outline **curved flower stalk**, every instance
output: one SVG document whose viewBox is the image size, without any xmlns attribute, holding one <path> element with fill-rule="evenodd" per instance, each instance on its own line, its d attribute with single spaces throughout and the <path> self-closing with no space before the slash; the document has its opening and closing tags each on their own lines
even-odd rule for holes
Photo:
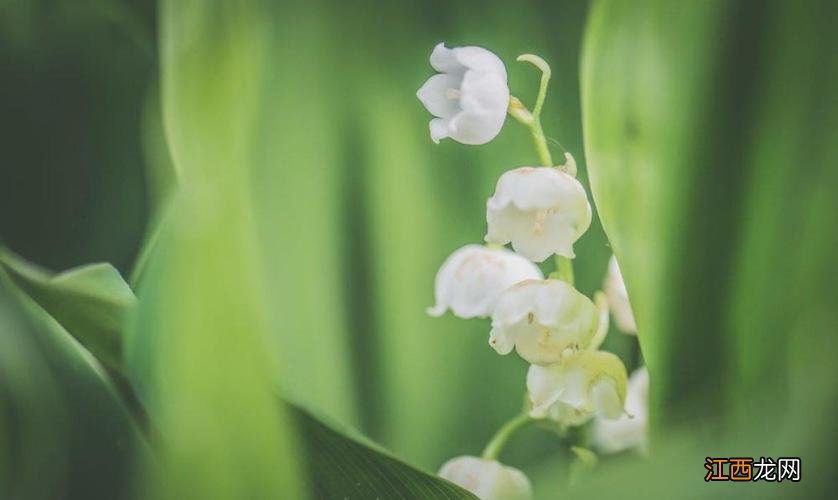
<svg viewBox="0 0 838 500">
<path fill-rule="evenodd" d="M 609 261 L 607 274 L 603 286 L 605 292 L 608 298 L 608 303 L 615 320 L 618 329 L 624 333 L 632 334 L 636 334 L 637 328 L 629 299 L 628 293 L 616 257 L 612 255 Z"/>
<path fill-rule="evenodd" d="M 508 354 L 514 347 L 521 357 L 533 364 L 545 364 L 556 363 L 569 353 L 589 346 L 599 326 L 600 312 L 591 300 L 563 281 L 552 279 L 523 281 L 502 292 L 492 315 L 492 327 L 489 343 L 499 354 Z"/>
<path fill-rule="evenodd" d="M 513 285 L 526 279 L 542 279 L 543 275 L 539 268 L 526 259 L 508 250 L 501 248 L 489 248 L 479 245 L 467 245 L 452 253 L 441 266 L 435 281 L 435 294 L 436 304 L 427 310 L 431 316 L 440 316 L 450 309 L 456 316 L 466 319 L 477 317 L 488 317 L 493 311 L 500 294 Z"/>
<path fill-rule="evenodd" d="M 592 441 L 595 448 L 602 453 L 616 453 L 634 448 L 645 454 L 648 449 L 648 409 L 649 375 L 645 366 L 634 371 L 629 379 L 625 406 L 627 414 L 616 420 L 597 418 L 594 423 Z"/>
<path fill-rule="evenodd" d="M 528 500 L 533 496 L 529 480 L 520 470 L 502 464 L 494 460 L 488 460 L 470 456 L 462 456 L 451 459 L 442 466 L 439 472 L 439 476 L 452 482 L 475 494 L 482 500 Z"/>
<path fill-rule="evenodd" d="M 493 53 L 481 47 L 465 47 L 447 48 L 441 42 L 434 49 L 430 57 L 431 66 L 440 73 L 430 77 L 418 91 L 417 96 L 429 112 L 436 117 L 430 121 L 430 136 L 435 143 L 447 137 L 464 144 L 473 145 L 486 144 L 498 135 L 504 123 L 509 103 L 509 94 L 506 69 L 501 60 Z"/>
<path fill-rule="evenodd" d="M 616 419 L 625 414 L 624 407 L 626 393 L 627 377 L 625 367 L 618 357 L 610 353 L 602 351 L 580 351 L 559 363 L 547 366 L 531 365 L 527 375 L 527 388 L 531 405 L 530 415 L 535 418 L 550 418 L 564 425 L 580 425 L 596 415 L 606 419 Z"/>
<path fill-rule="evenodd" d="M 574 259 L 573 245 L 590 226 L 592 213 L 585 190 L 576 178 L 554 167 L 521 167 L 504 173 L 498 180 L 494 195 L 488 200 L 486 217 L 488 226 L 485 241 L 504 245 L 510 242 L 516 252 L 536 262 L 541 262 L 555 254 Z M 568 164 L 576 165 L 569 160 Z"/>
</svg>

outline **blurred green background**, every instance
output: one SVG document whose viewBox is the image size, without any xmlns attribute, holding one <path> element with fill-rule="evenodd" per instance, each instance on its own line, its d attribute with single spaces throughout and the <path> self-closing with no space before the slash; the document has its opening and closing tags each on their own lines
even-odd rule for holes
<svg viewBox="0 0 838 500">
<path fill-rule="evenodd" d="M 834 443 L 835 377 L 835 266 L 830 263 L 836 244 L 836 67 L 830 3 L 734 2 L 515 2 L 161 2 L 8 0 L 0 2 L 0 152 L 0 242 L 31 261 L 57 271 L 92 262 L 110 262 L 135 285 L 141 304 L 130 321 L 125 357 L 139 397 L 155 416 L 164 470 L 175 470 L 175 481 L 157 480 L 140 444 L 129 445 L 101 432 L 84 394 L 100 394 L 110 424 L 123 440 L 135 432 L 106 390 L 71 384 L 49 352 L 22 332 L 41 329 L 1 302 L 0 393 L 0 484 L 26 484 L 32 498 L 95 497 L 105 492 L 160 491 L 174 497 L 257 498 L 306 489 L 294 481 L 295 429 L 266 395 L 276 383 L 287 398 L 364 433 L 403 459 L 431 472 L 452 455 L 477 454 L 494 431 L 521 408 L 527 364 L 515 356 L 500 357 L 487 345 L 488 321 L 429 317 L 435 272 L 446 256 L 461 245 L 483 241 L 486 199 L 502 171 L 536 161 L 525 129 L 510 121 L 496 140 L 482 147 L 430 143 L 426 114 L 414 93 L 432 72 L 427 59 L 434 44 L 486 46 L 507 62 L 511 92 L 531 104 L 538 82 L 532 68 L 512 62 L 519 53 L 537 53 L 550 62 L 554 76 L 543 117 L 546 132 L 576 156 L 582 182 L 589 187 L 586 153 L 591 160 L 592 191 L 614 249 L 598 218 L 576 247 L 577 288 L 589 296 L 601 286 L 609 256 L 617 250 L 637 310 L 643 347 L 651 369 L 659 466 L 678 456 L 670 481 L 688 494 L 703 485 L 703 460 L 707 455 L 803 456 L 804 479 L 800 485 L 758 485 L 755 496 L 825 493 L 831 480 L 821 439 Z M 567 455 L 553 435 L 529 428 L 509 446 L 502 459 L 529 473 L 539 497 L 554 498 L 565 482 Z M 579 497 L 658 484 L 649 496 L 668 492 L 648 463 L 609 467 Z M 640 362 L 635 339 L 612 331 L 606 344 L 632 368 Z"/>
</svg>

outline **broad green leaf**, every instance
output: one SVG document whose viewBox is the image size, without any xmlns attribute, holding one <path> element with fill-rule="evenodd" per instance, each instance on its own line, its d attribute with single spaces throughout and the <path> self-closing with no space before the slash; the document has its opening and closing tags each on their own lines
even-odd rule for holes
<svg viewBox="0 0 838 500">
<path fill-rule="evenodd" d="M 145 165 L 147 188 L 151 205 L 145 235 L 128 277 L 131 287 L 138 288 L 149 259 L 157 245 L 173 194 L 176 192 L 178 184 L 178 174 L 173 163 L 165 136 L 159 90 L 159 84 L 155 83 L 149 86 L 145 99 L 142 117 L 142 141 Z"/>
<path fill-rule="evenodd" d="M 354 222 L 360 215 L 350 186 L 360 173 L 352 164 L 351 141 L 341 137 L 345 119 L 340 101 L 351 101 L 343 71 L 349 65 L 344 42 L 335 34 L 340 23 L 337 5 L 323 6 L 318 1 L 288 0 L 281 2 L 253 2 L 253 7 L 269 26 L 263 40 L 266 57 L 262 61 L 252 135 L 249 139 L 251 205 L 262 258 L 261 270 L 271 330 L 269 336 L 278 359 L 279 382 L 284 395 L 346 423 L 360 424 L 359 412 L 371 395 L 356 383 L 374 367 L 367 345 L 371 337 L 368 325 L 363 325 L 355 303 L 365 298 L 358 290 L 364 283 L 363 257 L 353 253 L 363 232 L 357 232 Z"/>
<path fill-rule="evenodd" d="M 295 406 L 287 405 L 291 417 L 300 431 L 310 473 L 319 479 L 314 483 L 314 495 L 318 498 L 342 497 L 363 499 L 368 498 L 473 498 L 470 494 L 453 485 L 402 462 L 348 427 L 333 423 L 327 424 L 317 420 L 312 414 Z M 112 267 L 102 264 L 85 266 L 56 275 L 51 275 L 5 250 L 0 257 L 0 262 L 14 282 L 32 296 L 46 304 L 49 310 L 61 317 L 68 314 L 74 319 L 73 337 L 83 339 L 102 329 L 96 321 L 100 314 L 110 313 L 120 320 L 108 326 L 113 353 L 120 353 L 122 348 L 122 320 L 135 304 L 134 295 Z M 100 358 L 104 353 L 95 350 L 89 353 L 80 347 L 73 349 L 74 341 L 70 339 L 70 334 L 62 330 L 54 333 L 53 341 L 88 361 L 92 369 L 96 370 L 97 364 L 90 355 Z M 50 379 L 39 382 L 40 389 L 30 388 L 23 394 L 16 390 L 16 395 L 37 399 L 36 392 L 50 386 Z M 113 357 L 111 368 L 120 374 L 123 368 L 119 357 Z M 24 345 L 16 349 L 9 348 L 6 352 L 15 352 L 27 346 L 29 341 L 18 339 Z M 106 375 L 98 370 L 103 384 L 108 384 Z M 84 317 L 71 313 L 88 313 Z M 9 369 L 20 365 L 12 362 Z M 6 377 L 12 380 L 21 380 L 16 377 Z M 38 359 L 29 359 L 35 364 Z"/>
<path fill-rule="evenodd" d="M 290 416 L 300 431 L 309 473 L 318 480 L 313 484 L 315 498 L 330 498 L 341 497 L 362 499 L 371 498 L 473 498 L 470 494 L 453 485 L 404 463 L 350 428 L 334 423 L 327 424 L 314 417 L 311 413 L 293 405 L 286 405 Z M 49 275 L 5 250 L 0 260 L 12 281 L 30 294 L 42 298 L 59 314 L 66 313 L 67 309 L 88 312 L 95 318 L 97 313 L 109 311 L 119 318 L 126 316 L 135 303 L 134 295 L 109 265 L 86 266 L 54 276 Z M 21 405 L 48 404 L 38 400 L 38 393 L 55 383 L 46 375 L 30 388 L 26 378 L 21 378 L 18 370 L 24 367 L 24 361 L 32 364 L 34 373 L 39 374 L 47 368 L 40 365 L 39 353 L 28 351 L 43 333 L 29 332 L 32 337 L 2 338 L 0 342 L 8 347 L 4 352 L 17 354 L 18 359 L 3 359 L 7 372 L 5 378 L 14 397 L 5 404 Z M 110 388 L 110 382 L 95 360 L 102 352 L 88 352 L 80 346 L 27 297 L 20 296 L 21 301 L 29 301 L 30 314 L 43 317 L 41 321 L 52 331 L 48 340 L 67 355 L 85 360 L 104 388 Z M 98 328 L 94 321 L 76 322 L 72 337 L 82 338 Z M 14 481 L 12 486 L 32 494 L 37 484 L 32 477 Z M 27 433 L 43 433 L 46 440 L 51 434 L 37 429 L 40 421 L 36 420 L 21 433 L 27 439 L 35 439 Z M 114 352 L 121 352 L 121 324 L 112 327 Z M 101 493 L 109 497 L 125 484 L 102 486 L 94 482 L 93 486 L 112 489 Z M 25 476 L 33 473 L 25 463 L 9 469 Z M 111 367 L 119 376 L 123 367 L 116 357 Z M 11 334 L 24 334 L 17 325 L 5 325 Z M 58 401 L 67 396 L 66 392 L 49 397 Z M 4 452 L 0 458 L 14 460 L 13 455 Z M 0 313 L 0 321 L 8 322 L 13 319 Z M 121 419 L 129 418 L 119 406 Z M 24 456 L 36 461 L 36 454 Z M 48 489 L 56 486 L 48 484 L 41 487 Z M 60 425 L 52 434 L 62 430 Z M 51 411 L 42 409 L 47 416 Z"/>
<path fill-rule="evenodd" d="M 139 307 L 126 340 L 126 370 L 160 434 L 155 444 L 161 454 L 162 475 L 147 485 L 150 496 L 161 498 L 305 498 L 304 481 L 295 453 L 294 426 L 275 401 L 276 357 L 271 343 L 267 301 L 262 282 L 262 259 L 249 188 L 255 160 L 250 145 L 257 132 L 255 114 L 259 108 L 263 71 L 269 53 L 266 38 L 271 27 L 260 2 L 164 1 L 161 7 L 161 96 L 165 133 L 179 183 L 142 276 Z"/>
<path fill-rule="evenodd" d="M 605 1 L 597 4 L 590 19 L 584 68 L 584 105 L 587 148 L 595 199 L 618 257 L 625 262 L 626 279 L 641 327 L 641 342 L 653 373 L 666 374 L 657 387 L 661 406 L 691 403 L 689 394 L 708 406 L 704 411 L 717 414 L 733 391 L 709 389 L 730 378 L 758 390 L 760 374 L 769 369 L 782 378 L 785 368 L 778 356 L 785 347 L 797 312 L 818 307 L 824 299 L 811 266 L 823 259 L 831 238 L 809 229 L 827 224 L 825 186 L 834 185 L 836 170 L 826 167 L 836 155 L 831 127 L 836 115 L 819 111 L 817 89 L 807 82 L 834 79 L 835 64 L 821 65 L 805 44 L 792 37 L 766 34 L 783 22 L 805 27 L 817 12 L 772 1 L 756 20 L 750 17 L 747 2 L 704 2 L 685 10 L 666 2 L 646 1 L 633 5 Z M 794 77 L 791 67 L 808 76 L 805 82 Z"/>
<path fill-rule="evenodd" d="M 341 498 L 355 500 L 378 498 L 427 499 L 460 499 L 475 498 L 472 494 L 449 482 L 421 471 L 401 461 L 357 433 L 343 426 L 316 419 L 310 412 L 292 405 L 290 412 L 300 430 L 310 474 L 313 479 L 313 498 L 325 499 Z"/>
<path fill-rule="evenodd" d="M 86 265 L 56 274 L 45 271 L 5 249 L 0 248 L 0 265 L 15 283 L 67 330 L 99 360 L 109 368 L 118 368 L 121 364 L 121 334 L 128 313 L 136 301 L 134 294 L 117 271 L 109 264 L 102 263 Z"/>
<path fill-rule="evenodd" d="M 666 373 L 675 365 L 684 367 L 684 360 L 672 356 L 676 335 L 682 346 L 717 355 L 722 346 L 712 326 L 694 337 L 673 330 L 688 309 L 676 291 L 686 291 L 691 284 L 681 278 L 692 264 L 684 259 L 690 244 L 688 233 L 691 204 L 703 205 L 723 222 L 716 192 L 702 198 L 697 181 L 726 160 L 721 151 L 701 151 L 695 142 L 714 95 L 708 87 L 712 85 L 717 54 L 722 43 L 728 2 L 703 2 L 688 9 L 647 0 L 639 5 L 603 2 L 596 4 L 590 13 L 583 66 L 583 108 L 588 165 L 594 199 L 610 241 L 621 264 L 638 322 L 642 325 L 640 340 L 651 374 Z M 717 371 L 699 375 L 702 365 L 695 364 L 693 378 L 684 383 L 719 383 Z M 713 294 L 713 274 L 707 273 L 707 286 L 691 288 Z M 697 312 L 711 303 L 689 303 Z M 717 177 L 717 188 L 725 186 L 724 177 Z M 709 240 L 694 248 L 704 248 L 715 241 Z"/>
<path fill-rule="evenodd" d="M 595 201 L 622 268 L 639 324 L 639 337 L 651 371 L 652 415 L 659 441 L 652 447 L 655 464 L 672 463 L 671 481 L 687 480 L 685 456 L 698 460 L 722 451 L 735 456 L 798 456 L 812 468 L 793 496 L 824 496 L 831 489 L 827 482 L 830 443 L 838 386 L 823 364 L 837 346 L 834 334 L 838 319 L 834 305 L 836 231 L 838 163 L 838 62 L 833 55 L 837 34 L 827 19 L 834 18 L 832 3 L 713 1 L 688 4 L 646 0 L 637 2 L 598 1 L 591 10 L 583 59 L 583 108 L 587 156 Z M 781 497 L 790 493 L 767 484 L 757 486 L 759 498 Z M 665 492 L 665 482 L 651 492 Z M 647 469 L 641 477 L 654 477 Z"/>
<path fill-rule="evenodd" d="M 5 437 L 0 443 L 0 498 L 131 498 L 136 461 L 150 458 L 147 445 L 99 362 L 35 301 L 20 289 L 5 268 L 0 268 L 0 436 Z"/>
</svg>

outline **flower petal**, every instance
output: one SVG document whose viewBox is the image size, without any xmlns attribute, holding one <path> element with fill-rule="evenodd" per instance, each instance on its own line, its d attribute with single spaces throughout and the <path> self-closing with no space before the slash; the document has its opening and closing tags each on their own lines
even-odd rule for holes
<svg viewBox="0 0 838 500">
<path fill-rule="evenodd" d="M 473 244 L 462 247 L 451 254 L 445 261 L 437 274 L 435 282 L 435 292 L 436 306 L 428 310 L 429 314 L 438 316 L 442 314 L 449 307 L 454 314 L 461 318 L 486 317 L 491 314 L 501 293 L 516 283 L 528 279 L 541 279 L 543 276 L 539 268 L 526 259 L 506 249 L 496 249 Z"/>
<path fill-rule="evenodd" d="M 607 296 L 610 309 L 619 330 L 628 334 L 637 334 L 637 327 L 631 306 L 628 294 L 616 257 L 612 255 L 608 265 L 608 271 L 603 286 L 603 288 Z"/>
<path fill-rule="evenodd" d="M 443 139 L 449 137 L 449 126 L 450 120 L 447 118 L 433 118 L 429 124 L 430 134 L 433 142 L 437 144 Z"/>
<path fill-rule="evenodd" d="M 498 354 L 505 355 L 510 353 L 514 347 L 515 344 L 503 330 L 493 329 L 490 332 L 489 344 L 493 347 Z"/>
<path fill-rule="evenodd" d="M 628 384 L 625 407 L 626 411 L 619 419 L 613 420 L 602 418 L 596 418 L 592 431 L 592 441 L 594 446 L 603 453 L 615 453 L 634 448 L 638 449 L 642 452 L 646 451 L 648 438 L 647 434 L 649 377 L 646 367 L 641 367 L 634 371 L 629 379 Z"/>
<path fill-rule="evenodd" d="M 462 65 L 469 69 L 484 72 L 493 73 L 501 77 L 503 81 L 507 81 L 507 74 L 505 66 L 499 57 L 490 51 L 481 47 L 471 46 L 453 48 L 454 55 L 457 61 Z"/>
<path fill-rule="evenodd" d="M 560 423 L 575 425 L 591 418 L 596 414 L 609 418 L 617 418 L 624 414 L 623 407 L 626 391 L 626 379 L 625 368 L 620 360 L 613 354 L 602 351 L 580 351 L 561 362 L 547 366 L 531 365 L 527 377 L 527 388 L 532 407 L 533 416 L 548 414 L 553 418 L 569 420 Z"/>
<path fill-rule="evenodd" d="M 530 413 L 534 418 L 542 418 L 547 415 L 552 405 L 560 400 L 564 388 L 561 382 L 561 371 L 556 369 L 557 365 L 551 366 L 547 366 L 531 365 L 527 373 L 526 384 L 531 405 L 532 405 Z"/>
<path fill-rule="evenodd" d="M 590 300 L 567 283 L 553 279 L 543 280 L 529 279 L 521 282 L 504 291 L 499 298 L 492 314 L 492 331 L 494 336 L 499 337 L 503 334 L 507 340 L 513 342 L 519 355 L 530 363 L 537 364 L 559 363 L 567 352 L 585 348 L 589 345 L 599 323 L 599 312 L 596 307 Z"/>
<path fill-rule="evenodd" d="M 430 77 L 417 92 L 417 97 L 431 114 L 437 117 L 445 118 L 452 117 L 460 111 L 460 99 L 451 96 L 451 91 L 458 91 L 462 79 L 457 76 L 446 74 L 437 74 Z"/>
<path fill-rule="evenodd" d="M 591 207 L 584 189 L 578 180 L 552 167 L 521 167 L 504 173 L 498 180 L 494 194 L 487 202 L 487 219 L 488 227 L 486 241 L 504 244 L 510 241 L 517 252 L 536 262 L 541 262 L 556 253 L 569 258 L 574 258 L 573 244 L 590 226 L 592 215 Z"/>
<path fill-rule="evenodd" d="M 464 73 L 467 69 L 462 63 L 458 61 L 455 55 L 455 49 L 450 49 L 445 47 L 444 42 L 440 42 L 434 48 L 430 57 L 430 64 L 437 71 L 445 73 Z"/>
<path fill-rule="evenodd" d="M 482 500 L 529 500 L 532 496 L 531 486 L 528 479 L 520 470 L 506 466 L 494 460 L 488 460 L 471 456 L 462 456 L 451 459 L 440 468 L 439 476 L 456 484 L 471 492 Z"/>
<path fill-rule="evenodd" d="M 463 111 L 454 116 L 450 124 L 449 131 L 449 136 L 458 142 L 469 145 L 481 145 L 489 142 L 499 134 L 505 120 L 506 114 L 480 114 Z"/>
<path fill-rule="evenodd" d="M 481 115 L 505 116 L 509 105 L 509 90 L 505 79 L 494 73 L 470 70 L 466 72 L 459 86 L 461 97 L 460 105 L 464 111 Z"/>
<path fill-rule="evenodd" d="M 623 415 L 624 409 L 616 387 L 613 381 L 607 379 L 603 379 L 593 385 L 591 392 L 592 405 L 598 416 L 608 419 L 616 419 Z"/>
<path fill-rule="evenodd" d="M 568 206 L 583 205 L 580 200 L 587 202 L 587 195 L 584 188 L 578 180 L 556 168 L 550 167 L 521 167 L 508 171 L 501 175 L 496 185 L 495 192 L 491 198 L 491 209 L 500 210 L 511 204 L 522 210 L 527 211 Z"/>
</svg>

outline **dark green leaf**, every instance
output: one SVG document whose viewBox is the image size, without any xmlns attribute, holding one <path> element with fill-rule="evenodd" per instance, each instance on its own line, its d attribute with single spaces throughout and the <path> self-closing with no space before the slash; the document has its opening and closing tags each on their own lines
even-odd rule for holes
<svg viewBox="0 0 838 500">
<path fill-rule="evenodd" d="M 57 322 L 26 294 L 17 288 L 4 268 L 0 268 L 0 435 L 5 437 L 0 443 L 0 498 L 124 498 L 130 496 L 136 459 L 147 454 L 145 441 L 120 400 L 102 366 Z"/>
<path fill-rule="evenodd" d="M 403 498 L 442 499 L 473 498 L 469 493 L 452 484 L 421 471 L 397 459 L 381 448 L 351 429 L 332 423 L 328 425 L 316 419 L 310 412 L 291 405 L 290 414 L 301 431 L 311 476 L 314 495 L 318 498 Z M 0 263 L 11 280 L 54 316 L 73 326 L 73 336 L 80 341 L 87 340 L 87 347 L 93 347 L 92 353 L 96 358 L 106 355 L 118 373 L 122 368 L 118 358 L 113 356 L 121 347 L 121 321 L 135 301 L 134 295 L 115 270 L 108 264 L 94 264 L 53 275 L 4 250 L 0 257 Z M 46 330 L 31 336 L 48 335 L 48 349 L 58 349 L 62 356 L 72 356 L 84 361 L 103 387 L 110 387 L 110 381 L 91 355 L 29 298 L 21 296 L 21 301 L 30 301 L 29 312 L 37 316 Z M 104 335 L 114 350 L 103 350 L 97 340 Z M 25 346 L 32 339 L 17 339 Z M 21 347 L 6 352 L 20 351 Z M 122 412 L 120 418 L 128 416 Z"/>
<path fill-rule="evenodd" d="M 583 59 L 583 108 L 587 157 L 593 193 L 601 218 L 620 262 L 638 321 L 639 337 L 650 370 L 653 430 L 652 457 L 658 467 L 666 467 L 670 482 L 656 480 L 653 467 L 642 472 L 650 495 L 671 495 L 666 485 L 693 477 L 689 464 L 723 450 L 743 456 L 799 456 L 811 469 L 792 494 L 766 484 L 755 497 L 827 497 L 835 490 L 827 484 L 838 395 L 832 360 L 836 347 L 835 264 L 838 173 L 838 60 L 833 56 L 838 34 L 834 28 L 834 2 L 718 1 L 683 3 L 653 0 L 630 2 L 602 0 L 591 9 Z M 719 496 L 719 489 L 707 487 L 706 496 Z M 696 441 L 678 449 L 680 441 Z"/>
<path fill-rule="evenodd" d="M 355 432 L 317 419 L 311 413 L 291 404 L 291 414 L 301 432 L 312 484 L 312 496 L 321 499 L 334 499 L 361 500 L 377 498 L 386 499 L 460 499 L 475 498 L 472 494 L 453 484 L 415 468 L 397 459 L 381 448 Z"/>
<path fill-rule="evenodd" d="M 109 368 L 118 368 L 121 364 L 121 333 L 127 315 L 136 302 L 134 294 L 114 267 L 107 263 L 89 264 L 56 274 L 41 269 L 7 250 L 0 248 L 0 265 L 14 282 L 68 331 L 97 358 Z"/>
</svg>

